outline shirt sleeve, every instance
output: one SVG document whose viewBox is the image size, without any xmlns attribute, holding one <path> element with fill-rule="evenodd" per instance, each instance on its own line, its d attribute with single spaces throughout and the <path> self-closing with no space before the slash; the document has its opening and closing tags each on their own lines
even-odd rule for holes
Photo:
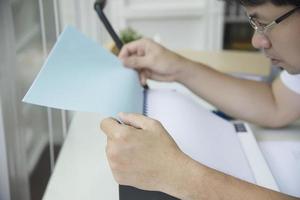
<svg viewBox="0 0 300 200">
<path fill-rule="evenodd" d="M 289 88 L 291 90 L 297 93 L 298 94 L 300 94 L 300 76 L 299 74 L 295 75 L 292 75 L 287 72 L 288 71 L 283 71 L 280 76 L 281 79 L 285 86 Z"/>
</svg>

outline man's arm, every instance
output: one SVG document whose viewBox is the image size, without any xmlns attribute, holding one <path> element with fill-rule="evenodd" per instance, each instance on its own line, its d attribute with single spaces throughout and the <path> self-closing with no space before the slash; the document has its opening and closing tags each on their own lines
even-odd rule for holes
<svg viewBox="0 0 300 200">
<path fill-rule="evenodd" d="M 215 200 L 239 200 L 243 199 L 260 200 L 275 200 L 298 199 L 277 192 L 254 185 L 240 180 L 207 167 L 193 160 L 182 152 L 172 138 L 158 121 L 136 114 L 123 114 L 119 116 L 123 124 L 121 124 L 113 119 L 106 119 L 102 121 L 101 128 L 107 136 L 107 145 L 106 150 L 108 161 L 115 179 L 120 185 L 130 185 L 145 190 L 161 191 L 169 194 L 184 200 L 200 200 L 204 199 Z"/>
<path fill-rule="evenodd" d="M 216 200 L 239 200 L 243 199 L 246 200 L 282 200 L 299 200 L 299 198 L 294 197 L 290 196 L 274 191 L 240 180 L 212 169 L 204 166 L 190 159 L 188 162 L 186 162 L 185 168 L 181 168 L 183 176 L 179 176 L 176 182 L 178 185 L 173 185 L 169 188 L 166 189 L 169 194 L 173 195 L 185 200 L 199 200 L 203 199 Z"/>
<path fill-rule="evenodd" d="M 135 69 L 139 72 L 142 84 L 145 84 L 148 78 L 160 81 L 177 81 L 182 83 L 198 95 L 214 105 L 224 112 L 236 118 L 241 119 L 265 126 L 272 127 L 280 127 L 286 125 L 300 117 L 300 95 L 294 93 L 287 89 L 280 80 L 277 80 L 271 85 L 265 83 L 235 78 L 229 75 L 224 74 L 213 69 L 208 66 L 188 60 L 157 44 L 150 40 L 143 39 L 124 46 L 120 54 L 120 57 L 126 66 Z"/>
<path fill-rule="evenodd" d="M 265 126 L 272 127 L 280 127 L 289 124 L 300 117 L 300 95 L 291 91 L 282 83 L 280 79 L 275 80 L 272 84 L 236 78 L 222 73 L 202 64 L 193 62 L 185 59 L 183 66 L 187 66 L 178 74 L 177 80 L 185 85 L 195 93 L 214 105 L 226 113 L 234 117 Z"/>
</svg>

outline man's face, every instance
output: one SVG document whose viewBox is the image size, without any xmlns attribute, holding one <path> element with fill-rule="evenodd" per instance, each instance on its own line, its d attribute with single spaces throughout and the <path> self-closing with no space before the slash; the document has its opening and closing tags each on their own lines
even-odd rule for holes
<svg viewBox="0 0 300 200">
<path fill-rule="evenodd" d="M 278 24 L 276 24 L 268 30 L 263 34 L 256 32 L 253 36 L 252 43 L 255 48 L 263 49 L 267 57 L 270 58 L 273 64 L 281 67 L 288 71 L 291 74 L 300 74 L 300 13 L 300 9 Z M 270 3 L 267 3 L 262 5 L 253 7 L 246 7 L 247 14 L 250 16 L 255 16 L 256 21 L 262 24 L 268 24 L 279 17 L 286 13 L 294 8 L 293 6 L 276 6 Z"/>
</svg>

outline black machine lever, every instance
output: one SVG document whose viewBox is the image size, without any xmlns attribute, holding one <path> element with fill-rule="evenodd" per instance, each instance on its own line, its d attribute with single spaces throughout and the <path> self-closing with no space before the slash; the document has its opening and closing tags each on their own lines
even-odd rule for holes
<svg viewBox="0 0 300 200">
<path fill-rule="evenodd" d="M 123 46 L 123 44 L 119 37 L 118 36 L 110 23 L 107 18 L 103 10 L 106 4 L 106 0 L 97 0 L 94 4 L 94 8 L 96 11 L 100 19 L 111 36 L 115 43 L 118 49 L 121 50 Z"/>
</svg>

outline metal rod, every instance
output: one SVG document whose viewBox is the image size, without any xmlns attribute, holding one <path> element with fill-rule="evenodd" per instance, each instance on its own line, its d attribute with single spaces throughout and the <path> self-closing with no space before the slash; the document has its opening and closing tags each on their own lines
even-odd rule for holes
<svg viewBox="0 0 300 200">
<path fill-rule="evenodd" d="M 55 19 L 55 25 L 56 39 L 58 39 L 60 33 L 59 20 L 59 9 L 58 5 L 57 0 L 53 0 L 54 9 Z M 67 132 L 67 121 L 66 112 L 65 110 L 61 110 L 62 124 L 62 134 L 64 139 L 66 138 Z"/>
<path fill-rule="evenodd" d="M 50 167 L 51 173 L 53 172 L 55 164 L 55 159 L 54 148 L 53 129 L 53 127 L 52 112 L 51 108 L 47 108 L 48 125 L 49 131 L 49 142 L 50 158 Z"/>
<path fill-rule="evenodd" d="M 52 174 L 54 168 L 55 162 L 54 153 L 53 134 L 53 127 L 52 114 L 52 110 L 49 108 L 47 108 L 47 112 L 48 128 L 49 145 L 50 163 L 50 170 Z M 46 37 L 45 24 L 44 11 L 43 4 L 43 0 L 39 0 L 40 19 L 41 31 L 42 37 L 43 55 L 43 59 L 45 60 L 47 56 L 47 46 Z"/>
</svg>

